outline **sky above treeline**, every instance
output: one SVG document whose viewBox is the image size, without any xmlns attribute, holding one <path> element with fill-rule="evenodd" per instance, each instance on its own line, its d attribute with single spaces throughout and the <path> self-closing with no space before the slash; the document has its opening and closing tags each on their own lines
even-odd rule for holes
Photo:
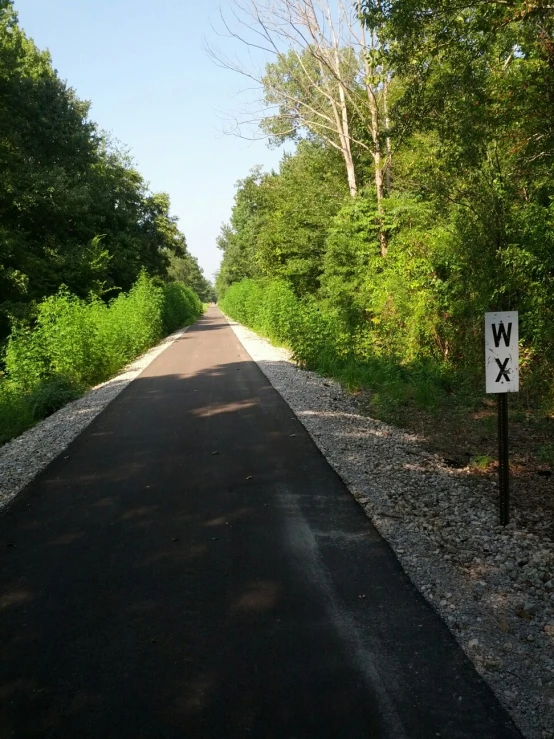
<svg viewBox="0 0 554 739">
<path fill-rule="evenodd" d="M 80 97 L 92 102 L 91 119 L 129 148 L 139 170 L 154 191 L 169 192 L 174 214 L 186 236 L 189 249 L 198 259 L 208 279 L 212 279 L 222 257 L 215 241 L 222 223 L 230 218 L 237 180 L 245 177 L 253 166 L 276 167 L 283 151 L 268 148 L 264 141 L 250 142 L 224 133 L 226 114 L 238 109 L 237 95 L 246 85 L 241 76 L 216 66 L 205 51 L 206 41 L 217 44 L 226 53 L 233 54 L 236 46 L 232 41 L 217 36 L 211 26 L 221 27 L 218 11 L 229 12 L 230 0 L 18 0 L 14 0 L 21 26 L 41 49 L 50 49 L 54 67 Z"/>
</svg>

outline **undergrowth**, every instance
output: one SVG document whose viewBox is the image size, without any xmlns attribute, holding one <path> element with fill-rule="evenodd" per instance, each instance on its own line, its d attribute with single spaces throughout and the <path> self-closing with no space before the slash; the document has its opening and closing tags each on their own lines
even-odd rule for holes
<svg viewBox="0 0 554 739">
<path fill-rule="evenodd" d="M 220 301 L 220 305 L 227 314 L 277 344 L 291 348 L 294 358 L 301 366 L 337 380 L 350 391 L 365 390 L 371 392 L 372 404 L 387 416 L 402 407 L 418 406 L 430 410 L 463 395 L 466 403 L 478 399 L 475 378 L 458 372 L 450 366 L 425 358 L 407 360 L 392 356 L 385 356 L 373 339 L 370 328 L 348 325 L 336 310 L 326 309 L 324 305 L 310 297 L 298 299 L 286 283 L 279 281 L 244 280 L 231 286 Z"/>
<path fill-rule="evenodd" d="M 203 306 L 196 294 L 182 283 L 171 283 L 163 286 L 143 273 L 128 293 L 122 293 L 108 304 L 95 297 L 85 301 L 73 295 L 64 287 L 40 304 L 35 325 L 22 324 L 12 327 L 4 358 L 5 373 L 0 378 L 0 444 L 5 442 L 78 397 L 88 388 L 109 378 L 122 367 L 168 334 L 180 327 L 195 321 L 203 313 Z"/>
<path fill-rule="evenodd" d="M 383 347 L 382 332 L 374 330 L 371 325 L 349 324 L 340 312 L 311 297 L 297 298 L 287 282 L 276 280 L 247 280 L 229 286 L 219 304 L 227 314 L 275 343 L 291 349 L 294 358 L 301 366 L 337 380 L 351 392 L 364 392 L 367 407 L 373 416 L 392 423 L 410 426 L 410 415 L 422 411 L 430 417 L 447 413 L 462 415 L 479 408 L 484 398 L 484 362 L 446 362 L 432 356 L 396 355 Z M 538 416 L 547 414 L 546 404 L 541 405 L 534 390 L 538 374 L 533 375 L 524 369 L 522 376 L 525 381 L 524 391 L 510 399 L 511 413 Z"/>
</svg>

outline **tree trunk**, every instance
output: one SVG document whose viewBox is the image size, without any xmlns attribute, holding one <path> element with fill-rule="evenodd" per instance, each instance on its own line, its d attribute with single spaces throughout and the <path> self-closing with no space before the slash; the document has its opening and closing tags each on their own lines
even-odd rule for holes
<svg viewBox="0 0 554 739">
<path fill-rule="evenodd" d="M 329 92 L 329 99 L 335 122 L 336 130 L 339 138 L 340 146 L 340 150 L 346 166 L 348 186 L 351 197 L 356 197 L 357 193 L 357 181 L 352 151 L 345 91 L 342 82 L 338 82 L 339 96 L 338 101 L 331 93 L 330 84 L 327 78 L 325 66 L 320 58 L 319 65 L 322 79 L 326 80 L 325 85 Z M 335 79 L 340 80 L 340 60 L 336 44 L 332 55 L 329 60 L 331 68 L 334 60 L 334 67 L 333 72 Z"/>
<path fill-rule="evenodd" d="M 344 142 L 344 155 L 347 172 L 348 182 L 350 194 L 354 198 L 357 194 L 357 186 L 354 162 L 352 157 L 351 142 L 348 120 L 348 114 L 343 86 L 339 83 L 339 92 L 341 111 L 341 119 L 342 131 Z"/>
<path fill-rule="evenodd" d="M 373 144 L 373 156 L 375 175 L 375 182 L 377 206 L 380 228 L 379 238 L 381 255 L 386 257 L 387 251 L 387 239 L 384 226 L 384 216 L 383 207 L 384 191 L 383 172 L 379 136 L 379 122 L 377 105 L 373 91 L 368 88 L 368 97 L 371 115 L 371 132 Z"/>
<path fill-rule="evenodd" d="M 387 135 L 386 140 L 386 167 L 385 171 L 386 191 L 388 197 L 391 191 L 391 176 L 392 160 L 391 141 L 390 136 Z M 389 81 L 388 75 L 383 88 L 385 123 L 385 127 L 388 132 L 390 123 L 388 111 L 388 87 Z"/>
<path fill-rule="evenodd" d="M 380 251 L 383 258 L 387 253 L 387 238 L 385 233 L 383 203 L 384 196 L 383 173 L 381 156 L 379 112 L 376 98 L 374 90 L 372 86 L 373 71 L 370 66 L 366 55 L 364 61 L 366 79 L 365 84 L 370 111 L 371 123 L 371 134 L 373 146 L 372 152 L 375 172 L 375 184 L 379 225 L 379 233 Z M 363 38 L 364 44 L 364 48 L 367 48 L 365 42 L 365 34 Z M 372 37 L 371 49 L 375 45 Z"/>
<path fill-rule="evenodd" d="M 347 157 L 345 153 L 345 162 L 346 166 L 349 189 L 351 197 L 356 197 L 357 193 L 357 184 L 356 180 L 355 169 L 352 157 L 349 151 L 349 156 Z"/>
</svg>

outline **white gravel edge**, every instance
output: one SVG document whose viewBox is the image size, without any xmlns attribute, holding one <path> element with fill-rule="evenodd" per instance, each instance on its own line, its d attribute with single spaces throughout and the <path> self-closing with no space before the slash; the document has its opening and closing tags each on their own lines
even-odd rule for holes
<svg viewBox="0 0 554 739">
<path fill-rule="evenodd" d="M 410 579 L 447 625 L 462 648 L 528 739 L 550 739 L 554 737 L 553 654 L 551 633 L 543 631 L 543 622 L 528 621 L 514 616 L 514 597 L 538 597 L 538 589 L 517 584 L 510 592 L 513 583 L 501 567 L 494 567 L 498 552 L 507 551 L 512 558 L 517 545 L 530 556 L 548 544 L 523 531 L 506 530 L 496 524 L 496 512 L 486 497 L 479 498 L 465 486 L 461 471 L 446 468 L 438 456 L 427 453 L 416 436 L 360 414 L 354 398 L 333 381 L 297 367 L 286 349 L 276 347 L 245 327 L 226 317 L 239 341 L 289 405 L 325 457 L 340 476 L 380 533 L 389 543 Z M 458 546 L 476 556 L 469 566 L 486 574 L 465 574 L 456 558 Z M 461 535 L 475 530 L 474 538 L 467 544 L 458 544 L 452 530 Z M 443 520 L 435 528 L 431 517 L 446 508 Z M 459 527 L 446 528 L 443 521 L 453 514 Z M 490 546 L 490 554 L 483 554 L 481 547 Z"/>
<path fill-rule="evenodd" d="M 94 388 L 78 399 L 64 407 L 0 448 L 0 510 L 4 507 L 81 433 L 108 404 L 113 400 L 163 352 L 188 331 L 188 326 L 166 337 L 157 345 L 130 363 L 116 376 Z"/>
</svg>

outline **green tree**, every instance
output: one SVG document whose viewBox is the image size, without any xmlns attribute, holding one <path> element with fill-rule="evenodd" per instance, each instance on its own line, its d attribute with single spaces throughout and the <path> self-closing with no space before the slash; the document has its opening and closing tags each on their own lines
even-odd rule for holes
<svg viewBox="0 0 554 739">
<path fill-rule="evenodd" d="M 223 227 L 219 242 L 224 254 L 218 279 L 218 293 L 223 294 L 229 285 L 246 278 L 265 277 L 285 279 L 292 285 L 297 294 L 313 293 L 318 290 L 323 258 L 326 231 L 332 218 L 339 209 L 348 192 L 342 169 L 341 157 L 336 151 L 317 142 L 301 141 L 294 155 L 284 155 L 278 173 L 264 174 L 257 170 L 239 184 L 230 224 Z"/>
<path fill-rule="evenodd" d="M 342 171 L 341 156 L 334 150 L 315 142 L 299 142 L 296 153 L 283 158 L 278 175 L 266 179 L 261 186 L 266 192 L 266 201 L 269 206 L 258 235 L 257 248 L 257 260 L 262 274 L 267 277 L 284 279 L 291 283 L 297 295 L 317 292 L 323 267 L 326 233 L 332 219 L 349 193 Z"/>
<path fill-rule="evenodd" d="M 170 210 L 169 197 L 162 193 L 151 193 L 126 152 L 112 143 L 89 118 L 89 104 L 81 100 L 55 73 L 48 52 L 40 52 L 19 26 L 11 0 L 0 0 L 0 343 L 8 333 L 11 319 L 34 315 L 35 305 L 43 298 L 54 294 L 63 283 L 77 296 L 86 297 L 89 293 L 110 296 L 115 292 L 129 289 L 144 268 L 153 276 L 165 277 L 169 263 L 168 254 L 186 257 L 186 243 Z"/>
<path fill-rule="evenodd" d="M 238 182 L 234 205 L 229 223 L 222 226 L 217 242 L 218 247 L 223 251 L 223 257 L 216 281 L 216 288 L 218 296 L 222 296 L 230 285 L 245 278 L 256 277 L 261 275 L 257 252 L 259 232 L 269 209 L 269 205 L 262 184 L 268 178 L 275 175 L 266 175 L 262 173 L 261 168 L 257 167 L 253 169 L 248 177 Z"/>
<path fill-rule="evenodd" d="M 183 284 L 192 289 L 203 302 L 210 302 L 215 300 L 215 293 L 213 285 L 206 279 L 200 267 L 196 258 L 187 251 L 183 255 L 178 255 L 174 253 L 168 252 L 169 264 L 166 278 L 168 282 L 178 282 Z"/>
</svg>

